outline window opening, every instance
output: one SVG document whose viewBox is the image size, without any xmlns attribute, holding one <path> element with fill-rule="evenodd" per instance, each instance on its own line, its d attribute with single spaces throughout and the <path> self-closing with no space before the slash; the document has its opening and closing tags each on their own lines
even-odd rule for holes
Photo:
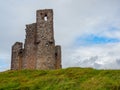
<svg viewBox="0 0 120 90">
<path fill-rule="evenodd" d="M 45 15 L 44 18 L 45 21 L 49 20 L 48 19 L 47 15 Z"/>
<path fill-rule="evenodd" d="M 55 57 L 57 57 L 57 53 L 55 53 Z"/>
<path fill-rule="evenodd" d="M 48 47 L 49 45 L 47 42 L 45 46 Z"/>
<path fill-rule="evenodd" d="M 54 42 L 53 41 L 49 41 L 49 44 L 53 44 Z"/>
</svg>

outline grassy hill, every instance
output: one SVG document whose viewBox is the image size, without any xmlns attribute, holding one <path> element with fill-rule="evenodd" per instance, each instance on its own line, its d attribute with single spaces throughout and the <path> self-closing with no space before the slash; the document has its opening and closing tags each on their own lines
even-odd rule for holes
<svg viewBox="0 0 120 90">
<path fill-rule="evenodd" d="M 1 72 L 0 75 L 0 90 L 120 90 L 120 70 L 97 70 L 90 68 L 66 68 L 68 69 L 54 70 L 29 70 L 15 71 L 11 71 Z"/>
</svg>

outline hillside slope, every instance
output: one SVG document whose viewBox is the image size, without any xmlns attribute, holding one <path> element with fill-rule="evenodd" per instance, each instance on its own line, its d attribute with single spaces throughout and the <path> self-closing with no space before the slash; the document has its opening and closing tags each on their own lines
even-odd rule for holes
<svg viewBox="0 0 120 90">
<path fill-rule="evenodd" d="M 66 68 L 68 69 L 54 70 L 45 70 L 47 71 L 41 70 L 29 70 L 15 71 L 11 71 L 1 72 L 0 75 L 0 90 L 120 90 L 120 70 L 97 70 L 89 68 Z"/>
</svg>

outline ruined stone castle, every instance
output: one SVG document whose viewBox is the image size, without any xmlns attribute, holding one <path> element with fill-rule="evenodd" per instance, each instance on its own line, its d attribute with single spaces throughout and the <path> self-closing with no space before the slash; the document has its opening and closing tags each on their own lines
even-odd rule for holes
<svg viewBox="0 0 120 90">
<path fill-rule="evenodd" d="M 55 45 L 53 25 L 53 10 L 51 9 L 45 9 L 43 10 L 37 10 L 36 15 L 36 23 L 31 24 L 27 25 L 26 26 L 26 37 L 24 45 L 24 47 L 23 48 L 23 43 L 19 42 L 16 42 L 12 47 L 12 51 L 11 70 L 31 69 L 40 69 L 44 70 L 55 69 L 60 69 L 61 67 L 61 46 L 57 45 Z"/>
</svg>

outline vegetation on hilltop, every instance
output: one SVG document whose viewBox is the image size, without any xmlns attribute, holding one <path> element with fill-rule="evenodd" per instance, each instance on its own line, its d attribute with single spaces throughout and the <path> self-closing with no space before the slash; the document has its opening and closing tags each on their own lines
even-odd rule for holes
<svg viewBox="0 0 120 90">
<path fill-rule="evenodd" d="M 52 70 L 27 70 L 15 71 L 11 71 L 1 72 L 0 75 L 0 90 L 120 90 L 120 70 L 97 70 L 90 68 L 66 68 L 68 69 Z"/>
</svg>

